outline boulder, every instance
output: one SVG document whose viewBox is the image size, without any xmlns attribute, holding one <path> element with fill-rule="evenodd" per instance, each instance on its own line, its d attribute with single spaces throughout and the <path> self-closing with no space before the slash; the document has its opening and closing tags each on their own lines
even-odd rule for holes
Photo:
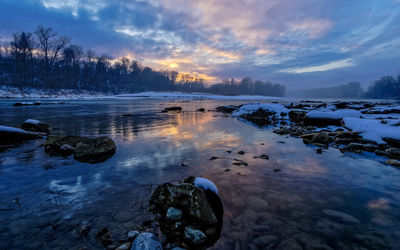
<svg viewBox="0 0 400 250">
<path fill-rule="evenodd" d="M 140 234 L 139 234 L 133 242 L 132 245 L 131 250 L 163 250 L 162 245 L 155 235 L 152 233 L 145 232 Z"/>
<path fill-rule="evenodd" d="M 389 138 L 383 138 L 384 141 L 388 144 L 394 147 L 400 148 L 400 141 L 399 139 Z"/>
<path fill-rule="evenodd" d="M 221 232 L 223 217 L 223 205 L 214 188 L 210 187 L 201 182 L 202 185 L 196 185 L 196 177 L 190 177 L 177 184 L 165 183 L 157 187 L 150 199 L 149 203 L 153 208 L 153 212 L 159 214 L 159 222 L 161 230 L 166 236 L 168 242 L 187 249 L 204 249 L 214 244 L 218 239 Z"/>
<path fill-rule="evenodd" d="M 172 107 L 164 108 L 165 109 L 161 112 L 165 113 L 171 111 L 182 111 L 182 107 L 176 106 Z"/>
<path fill-rule="evenodd" d="M 96 163 L 104 161 L 111 157 L 115 153 L 116 149 L 115 143 L 111 139 L 107 137 L 90 138 L 86 137 L 74 136 L 68 136 L 50 135 L 47 139 L 45 145 L 45 151 L 50 154 L 57 155 L 65 155 L 72 151 L 76 160 L 81 162 Z"/>
<path fill-rule="evenodd" d="M 74 153 L 74 158 L 81 162 L 96 163 L 105 161 L 109 158 L 114 154 L 116 150 L 116 146 L 114 142 L 110 138 L 106 137 L 100 137 L 91 139 L 85 143 L 81 142 L 76 145 Z"/>
<path fill-rule="evenodd" d="M 292 110 L 293 111 L 289 111 L 289 118 L 292 122 L 299 123 L 303 122 L 304 118 L 307 113 L 306 111 L 302 111 Z"/>
<path fill-rule="evenodd" d="M 31 119 L 27 119 L 24 123 L 22 123 L 21 127 L 23 130 L 30 131 L 47 133 L 50 133 L 51 129 L 49 125 L 46 123 L 42 122 L 38 120 Z"/>
<path fill-rule="evenodd" d="M 232 113 L 240 108 L 240 106 L 228 105 L 230 106 L 220 106 L 216 108 L 216 111 L 220 112 L 225 113 L 231 114 Z"/>
</svg>

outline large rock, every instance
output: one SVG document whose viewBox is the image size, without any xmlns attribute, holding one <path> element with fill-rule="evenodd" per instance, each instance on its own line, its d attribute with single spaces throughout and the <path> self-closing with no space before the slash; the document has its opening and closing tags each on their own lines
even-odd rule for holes
<svg viewBox="0 0 400 250">
<path fill-rule="evenodd" d="M 50 133 L 51 128 L 50 127 L 48 124 L 38 120 L 31 119 L 27 119 L 21 126 L 22 129 L 28 131 L 41 132 L 46 133 Z"/>
<path fill-rule="evenodd" d="M 7 145 L 12 144 L 19 143 L 26 140 L 31 140 L 35 139 L 42 138 L 44 134 L 40 133 L 29 132 L 21 129 L 5 126 L 1 126 L 0 124 L 0 136 L 1 140 L 0 141 L 0 145 Z"/>
<path fill-rule="evenodd" d="M 111 139 L 107 137 L 90 138 L 86 137 L 74 136 L 68 136 L 50 135 L 47 139 L 45 145 L 45 149 L 46 153 L 64 155 L 68 152 L 72 151 L 75 159 L 81 162 L 95 163 L 102 162 L 108 159 L 115 153 L 116 149 L 115 143 Z"/>
<path fill-rule="evenodd" d="M 160 214 L 159 222 L 161 230 L 167 237 L 168 242 L 187 249 L 204 249 L 214 244 L 218 239 L 221 232 L 223 217 L 223 205 L 215 190 L 205 187 L 195 186 L 196 178 L 190 177 L 180 183 L 175 185 L 170 183 L 163 184 L 157 187 L 150 199 L 150 205 L 154 208 L 152 212 Z"/>
<path fill-rule="evenodd" d="M 153 233 L 144 232 L 144 233 L 139 234 L 133 242 L 132 245 L 131 250 L 161 250 L 163 249 L 161 243 Z"/>
<path fill-rule="evenodd" d="M 305 111 L 291 110 L 293 111 L 289 111 L 289 118 L 292 122 L 299 123 L 303 122 L 306 114 L 308 113 Z"/>
</svg>

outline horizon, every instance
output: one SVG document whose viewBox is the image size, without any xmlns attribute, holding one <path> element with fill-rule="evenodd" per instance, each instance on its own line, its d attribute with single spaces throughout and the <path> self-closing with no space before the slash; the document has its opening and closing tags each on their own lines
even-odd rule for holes
<svg viewBox="0 0 400 250">
<path fill-rule="evenodd" d="M 400 1 L 358 1 L 349 3 L 329 1 L 322 3 L 314 0 L 298 1 L 286 0 L 266 3 L 257 1 L 246 2 L 234 1 L 229 4 L 219 1 L 187 1 L 173 0 L 160 2 L 156 0 L 144 1 L 61 1 L 33 0 L 22 2 L 3 0 L 0 22 L 8 24 L 0 27 L 0 35 L 3 41 L 9 41 L 13 33 L 19 31 L 33 31 L 40 25 L 53 28 L 58 34 L 72 37 L 72 44 L 80 44 L 86 49 L 91 49 L 100 54 L 105 52 L 115 58 L 126 57 L 158 70 L 175 70 L 182 74 L 197 76 L 213 84 L 229 78 L 240 79 L 246 77 L 283 84 L 289 90 L 330 87 L 354 81 L 360 82 L 364 88 L 382 76 L 400 74 L 400 67 L 397 62 L 400 44 L 400 10 Z"/>
</svg>

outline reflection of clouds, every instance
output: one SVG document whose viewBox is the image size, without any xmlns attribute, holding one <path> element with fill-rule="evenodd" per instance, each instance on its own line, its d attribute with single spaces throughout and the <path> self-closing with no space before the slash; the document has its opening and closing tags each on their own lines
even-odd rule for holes
<svg viewBox="0 0 400 250">
<path fill-rule="evenodd" d="M 390 208 L 389 201 L 387 199 L 383 198 L 377 198 L 379 199 L 372 200 L 368 202 L 367 207 L 372 210 L 389 210 Z"/>
<path fill-rule="evenodd" d="M 310 157 L 308 157 L 304 159 L 297 159 L 295 163 L 285 163 L 287 167 L 288 168 L 296 171 L 301 174 L 306 175 L 323 175 L 327 173 L 328 171 L 327 167 L 321 165 L 319 161 Z"/>
<path fill-rule="evenodd" d="M 106 186 L 106 184 L 101 178 L 101 174 L 98 173 L 93 176 L 93 181 L 82 185 L 82 176 L 77 176 L 75 183 L 70 185 L 64 184 L 62 180 L 52 180 L 49 185 L 51 196 L 52 201 L 54 202 L 59 206 L 64 206 L 73 203 L 80 203 L 82 199 L 90 193 L 90 189 L 94 189 L 101 186 Z M 81 205 L 79 204 L 76 206 L 78 207 Z"/>
</svg>

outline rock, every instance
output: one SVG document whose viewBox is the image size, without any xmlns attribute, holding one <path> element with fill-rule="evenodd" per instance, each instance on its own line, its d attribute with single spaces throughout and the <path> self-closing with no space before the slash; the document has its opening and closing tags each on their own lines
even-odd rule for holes
<svg viewBox="0 0 400 250">
<path fill-rule="evenodd" d="M 243 151 L 239 151 L 238 154 L 243 155 L 246 153 Z"/>
<path fill-rule="evenodd" d="M 139 234 L 133 242 L 132 245 L 131 250 L 161 250 L 163 249 L 161 243 L 153 233 L 144 232 L 144 233 Z"/>
<path fill-rule="evenodd" d="M 292 110 L 293 111 L 289 111 L 289 118 L 292 122 L 299 123 L 303 122 L 304 120 L 304 118 L 307 113 L 306 111 L 302 111 Z"/>
<path fill-rule="evenodd" d="M 391 155 L 396 157 L 400 157 L 400 148 L 389 148 L 385 150 L 385 152 Z"/>
<path fill-rule="evenodd" d="M 184 230 L 184 236 L 186 239 L 191 241 L 194 245 L 198 245 L 205 242 L 207 238 L 207 237 L 201 230 L 195 229 L 195 228 L 191 226 L 187 226 Z"/>
<path fill-rule="evenodd" d="M 390 145 L 397 148 L 400 148 L 400 141 L 399 139 L 389 138 L 383 138 L 384 141 Z"/>
<path fill-rule="evenodd" d="M 354 142 L 354 139 L 350 138 L 336 138 L 334 142 L 337 144 L 344 144 L 346 145 L 352 142 Z"/>
<path fill-rule="evenodd" d="M 213 156 L 208 160 L 214 161 L 213 160 L 219 159 L 219 157 Z"/>
<path fill-rule="evenodd" d="M 359 224 L 360 222 L 358 219 L 350 215 L 343 212 L 334 210 L 326 209 L 327 210 L 323 210 L 322 212 L 324 215 L 337 221 L 346 224 Z"/>
<path fill-rule="evenodd" d="M 400 160 L 390 159 L 389 158 L 386 162 L 386 164 L 392 165 L 393 166 L 400 167 Z"/>
<path fill-rule="evenodd" d="M 171 111 L 182 111 L 182 107 L 176 106 L 172 107 L 164 108 L 165 109 L 161 112 L 165 113 Z"/>
<path fill-rule="evenodd" d="M 126 242 L 128 243 L 125 243 L 116 248 L 115 250 L 127 250 L 131 249 L 132 243 L 130 242 Z"/>
<path fill-rule="evenodd" d="M 278 247 L 278 249 L 299 250 L 303 250 L 303 248 L 299 242 L 294 239 L 286 239 L 282 241 L 281 242 Z"/>
<path fill-rule="evenodd" d="M 269 160 L 269 156 L 265 154 L 263 154 L 259 156 L 255 156 L 254 158 L 258 158 L 266 160 Z"/>
<path fill-rule="evenodd" d="M 275 172 L 279 172 L 283 170 L 276 168 L 272 170 Z"/>
<path fill-rule="evenodd" d="M 140 233 L 137 231 L 136 230 L 128 232 L 128 239 L 129 241 L 133 241 Z"/>
<path fill-rule="evenodd" d="M 373 144 L 365 144 L 357 143 L 351 142 L 353 143 L 348 144 L 347 148 L 349 151 L 360 150 L 372 152 L 375 152 L 375 150 L 379 149 L 378 146 L 377 146 Z"/>
<path fill-rule="evenodd" d="M 271 125 L 276 118 L 275 116 L 276 114 L 275 112 L 271 112 L 267 110 L 262 109 L 258 109 L 258 110 L 251 113 L 247 113 L 240 116 L 240 118 L 244 119 L 253 123 L 257 126 L 262 127 L 269 125 Z"/>
<path fill-rule="evenodd" d="M 99 137 L 91 139 L 85 143 L 81 142 L 76 145 L 74 153 L 74 158 L 80 162 L 97 163 L 102 162 L 108 159 L 114 154 L 116 150 L 116 146 L 110 138 L 106 137 Z"/>
<path fill-rule="evenodd" d="M 333 103 L 336 107 L 338 109 L 344 109 L 349 105 L 351 104 L 347 102 L 336 102 L 338 103 Z"/>
<path fill-rule="evenodd" d="M 200 108 L 196 111 L 201 112 L 205 112 L 205 109 L 204 108 Z"/>
<path fill-rule="evenodd" d="M 216 108 L 216 111 L 220 112 L 225 113 L 231 114 L 232 113 L 241 107 L 239 106 L 229 105 L 231 106 L 220 106 Z"/>
<path fill-rule="evenodd" d="M 245 161 L 237 159 L 234 159 L 234 163 L 233 161 L 232 165 L 239 166 L 248 166 L 248 162 L 247 164 Z"/>
<path fill-rule="evenodd" d="M 385 151 L 379 150 L 380 149 L 376 150 L 375 149 L 375 154 L 381 156 L 390 157 L 393 156 L 389 153 Z"/>
<path fill-rule="evenodd" d="M 46 123 L 42 122 L 38 120 L 30 119 L 29 119 L 22 123 L 21 127 L 23 130 L 37 132 L 50 133 L 51 129 L 49 125 Z"/>
<path fill-rule="evenodd" d="M 277 237 L 276 237 L 272 235 L 264 235 L 259 237 L 258 237 L 253 240 L 252 243 L 257 246 L 264 249 L 268 249 L 270 248 L 277 243 L 278 240 Z"/>
<path fill-rule="evenodd" d="M 170 221 L 179 221 L 182 217 L 182 211 L 179 209 L 173 207 L 169 207 L 166 214 L 166 219 Z"/>
<path fill-rule="evenodd" d="M 42 138 L 44 134 L 40 133 L 33 132 L 29 132 L 21 129 L 5 126 L 0 126 L 0 139 L 1 137 L 0 143 L 1 145 L 5 145 L 10 144 L 19 143 L 26 140 L 31 140 L 35 139 Z"/>
<path fill-rule="evenodd" d="M 96 235 L 96 239 L 100 241 L 104 246 L 107 246 L 111 244 L 112 243 L 111 239 L 111 235 L 108 230 L 107 228 L 104 228 L 100 230 Z"/>
<path fill-rule="evenodd" d="M 75 149 L 75 148 L 68 144 L 65 144 L 60 147 L 60 151 L 61 155 L 67 156 L 73 154 Z"/>
<path fill-rule="evenodd" d="M 304 125 L 308 126 L 309 125 L 321 127 L 323 127 L 331 125 L 338 126 L 342 126 L 343 121 L 342 120 L 342 119 L 323 118 L 320 118 L 308 117 L 307 114 L 304 118 Z"/>
<path fill-rule="evenodd" d="M 188 183 L 183 183 L 178 185 L 174 185 L 169 183 L 166 183 L 158 187 L 153 193 L 150 199 L 150 205 L 155 205 L 156 209 L 166 211 L 170 207 L 176 207 L 182 210 L 186 214 L 199 223 L 208 225 L 218 223 L 217 218 L 213 211 L 211 205 L 209 204 L 204 190 L 197 188 L 193 185 Z"/>
<path fill-rule="evenodd" d="M 82 162 L 95 163 L 101 162 L 106 160 L 112 156 L 115 153 L 116 147 L 114 143 L 110 138 L 106 137 L 102 137 L 92 138 L 76 136 L 68 136 L 50 135 L 47 139 L 45 145 L 45 152 L 52 154 L 63 154 L 63 150 L 61 149 L 64 145 L 68 145 L 74 148 L 74 158 L 78 161 Z"/>
<path fill-rule="evenodd" d="M 168 242 L 174 243 L 181 247 L 189 249 L 203 249 L 214 244 L 218 239 L 221 233 L 223 218 L 223 206 L 221 201 L 217 194 L 216 188 L 211 188 L 203 182 L 199 184 L 196 180 L 202 178 L 190 176 L 179 184 L 175 185 L 168 183 L 163 184 L 157 187 L 153 193 L 149 202 L 154 208 L 152 212 L 166 216 L 160 216 L 158 221 L 162 232 L 167 238 Z"/>
<path fill-rule="evenodd" d="M 314 143 L 328 144 L 333 141 L 333 138 L 329 136 L 329 134 L 325 131 L 323 131 L 317 134 L 313 135 L 311 141 Z"/>
</svg>

